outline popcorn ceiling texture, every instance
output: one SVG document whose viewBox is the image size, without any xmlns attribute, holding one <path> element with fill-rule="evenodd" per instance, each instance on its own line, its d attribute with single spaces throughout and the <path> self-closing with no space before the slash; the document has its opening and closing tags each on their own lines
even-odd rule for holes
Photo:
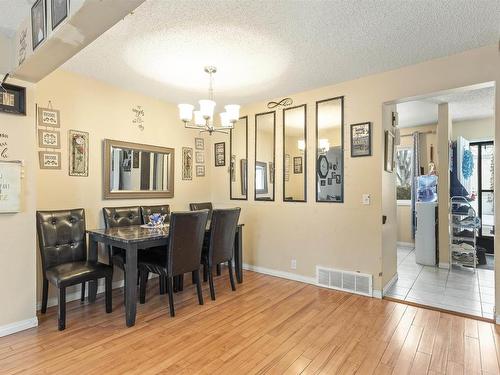
<svg viewBox="0 0 500 375">
<path fill-rule="evenodd" d="M 397 68 L 483 46 L 497 43 L 500 35 L 500 1 L 493 0 L 394 1 L 390 0 L 370 1 L 191 1 L 149 0 L 64 65 L 66 69 L 176 103 L 187 101 L 194 103 L 206 91 L 207 78 L 202 71 L 203 66 L 215 61 L 220 69 L 215 78 L 215 92 L 218 105 L 233 101 L 244 104 L 327 85 Z"/>
</svg>

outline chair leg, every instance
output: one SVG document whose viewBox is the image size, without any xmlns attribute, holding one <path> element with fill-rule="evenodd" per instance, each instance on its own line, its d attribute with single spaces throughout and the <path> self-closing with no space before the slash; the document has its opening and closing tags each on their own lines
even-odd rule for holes
<svg viewBox="0 0 500 375">
<path fill-rule="evenodd" d="M 209 283 L 211 299 L 213 300 L 217 299 L 215 297 L 215 291 L 214 287 L 213 276 L 212 267 L 209 267 L 208 272 Z"/>
<path fill-rule="evenodd" d="M 192 271 L 192 284 L 196 284 L 196 277 L 195 272 L 197 271 Z"/>
<path fill-rule="evenodd" d="M 61 331 L 65 329 L 66 317 L 66 288 L 64 287 L 60 287 L 59 289 L 58 302 L 58 329 Z"/>
<path fill-rule="evenodd" d="M 164 295 L 166 291 L 165 292 L 166 286 L 166 280 L 165 276 L 161 275 L 160 274 L 158 278 L 159 280 L 159 285 L 160 295 Z"/>
<path fill-rule="evenodd" d="M 106 278 L 105 279 L 105 301 L 106 313 L 111 313 L 112 311 L 112 277 L 108 277 Z"/>
<path fill-rule="evenodd" d="M 86 282 L 83 282 L 81 285 L 81 302 L 84 302 L 85 300 L 85 290 Z"/>
<path fill-rule="evenodd" d="M 42 300 L 41 313 L 45 314 L 47 309 L 48 291 L 49 285 L 48 280 L 44 278 L 43 281 Z"/>
<path fill-rule="evenodd" d="M 196 283 L 197 293 L 200 306 L 204 304 L 202 292 L 201 281 L 199 270 L 197 270 L 192 273 Z"/>
<path fill-rule="evenodd" d="M 233 267 L 232 260 L 229 260 L 228 262 L 228 266 L 230 282 L 232 291 L 236 291 L 234 278 L 233 271 Z"/>
<path fill-rule="evenodd" d="M 173 297 L 173 277 L 167 277 L 167 289 L 169 301 L 170 316 L 173 317 L 175 316 L 174 304 Z"/>
<path fill-rule="evenodd" d="M 221 275 L 221 264 L 217 264 L 216 267 L 216 275 L 219 276 Z"/>
<path fill-rule="evenodd" d="M 184 280 L 184 276 L 183 274 L 178 276 L 178 291 L 183 291 Z"/>
<path fill-rule="evenodd" d="M 126 298 L 127 282 L 126 273 L 124 270 L 123 277 L 124 275 L 124 279 L 123 296 L 123 303 L 125 307 L 126 305 Z"/>
<path fill-rule="evenodd" d="M 207 282 L 208 280 L 208 267 L 205 263 L 205 265 L 203 265 L 203 282 Z"/>
<path fill-rule="evenodd" d="M 149 276 L 149 272 L 145 270 L 141 270 L 139 271 L 140 281 L 140 287 L 139 300 L 140 304 L 144 304 L 145 303 L 147 282 Z M 161 274 L 160 277 L 161 279 Z"/>
</svg>

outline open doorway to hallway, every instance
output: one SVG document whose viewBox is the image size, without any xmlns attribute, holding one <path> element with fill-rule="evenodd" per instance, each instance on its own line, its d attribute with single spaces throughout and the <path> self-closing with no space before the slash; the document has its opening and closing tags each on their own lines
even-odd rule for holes
<svg viewBox="0 0 500 375">
<path fill-rule="evenodd" d="M 394 171 L 396 179 L 398 240 L 397 257 L 397 279 L 384 295 L 391 298 L 494 320 L 495 292 L 493 236 L 494 232 L 494 170 L 495 166 L 494 143 L 494 108 L 495 88 L 491 84 L 478 87 L 453 91 L 408 101 L 403 101 L 397 105 L 399 141 L 396 147 Z"/>
</svg>

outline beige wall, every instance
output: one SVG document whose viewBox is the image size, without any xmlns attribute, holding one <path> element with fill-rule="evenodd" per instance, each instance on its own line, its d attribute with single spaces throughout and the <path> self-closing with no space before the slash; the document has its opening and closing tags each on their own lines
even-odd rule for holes
<svg viewBox="0 0 500 375">
<path fill-rule="evenodd" d="M 452 56 L 305 92 L 285 95 L 291 97 L 295 105 L 308 104 L 307 127 L 308 158 L 307 163 L 308 203 L 283 203 L 282 184 L 282 164 L 276 163 L 276 202 L 254 202 L 251 196 L 249 201 L 232 201 L 228 199 L 227 171 L 222 168 L 215 168 L 212 174 L 212 200 L 219 206 L 243 206 L 242 219 L 245 223 L 244 261 L 252 265 L 284 272 L 294 273 L 301 277 L 315 277 L 315 265 L 321 265 L 348 270 L 364 272 L 374 275 L 374 288 L 378 290 L 394 276 L 395 270 L 394 250 L 397 237 L 395 188 L 394 175 L 383 171 L 383 135 L 382 114 L 383 104 L 400 100 L 489 81 L 500 81 L 500 59 L 497 46 L 491 46 Z M 345 94 L 345 204 L 316 203 L 314 198 L 315 170 L 314 152 L 315 136 L 315 101 Z M 373 121 L 373 157 L 350 158 L 348 125 L 364 121 Z M 254 114 L 265 110 L 267 101 L 244 106 L 242 113 L 249 115 L 249 169 L 253 169 L 254 151 Z M 282 160 L 282 110 L 277 110 L 277 121 L 276 160 Z M 371 194 L 371 205 L 362 205 L 361 199 L 363 193 Z M 385 226 L 383 235 L 381 223 L 383 214 L 390 216 L 390 224 Z M 291 258 L 297 259 L 297 270 L 290 269 Z M 211 140 L 216 142 L 226 139 L 218 135 Z M 249 180 L 249 190 L 253 189 L 252 176 Z M 497 118 L 497 130 L 500 125 Z"/>
<path fill-rule="evenodd" d="M 452 140 L 456 140 L 459 135 L 470 141 L 489 141 L 495 139 L 495 119 L 492 117 L 488 118 L 455 122 L 452 123 Z"/>
<path fill-rule="evenodd" d="M 105 206 L 120 206 L 148 204 L 170 204 L 172 210 L 187 210 L 189 202 L 210 200 L 209 192 L 210 170 L 212 154 L 210 144 L 205 143 L 205 155 L 206 177 L 196 177 L 194 169 L 192 181 L 181 181 L 182 163 L 182 146 L 194 148 L 194 138 L 199 137 L 198 131 L 186 129 L 178 119 L 178 113 L 175 105 L 138 94 L 122 90 L 104 83 L 61 70 L 57 70 L 37 84 L 36 101 L 39 106 L 46 106 L 50 99 L 54 108 L 61 110 L 61 134 L 62 170 L 37 170 L 38 196 L 36 209 L 61 209 L 75 207 L 83 207 L 86 211 L 87 228 L 100 228 L 104 226 L 101 209 Z M 175 148 L 175 195 L 173 199 L 156 199 L 102 200 L 102 142 L 106 138 Z M 90 132 L 90 144 L 89 177 L 69 177 L 68 172 L 68 129 L 75 129 Z M 143 132 L 132 122 L 134 115 L 132 108 L 140 104 L 145 111 Z M 122 278 L 121 272 L 116 272 L 115 280 Z"/>
<path fill-rule="evenodd" d="M 8 135 L 8 160 L 22 160 L 24 164 L 24 177 L 22 181 L 22 212 L 13 214 L 0 214 L 0 294 L 2 301 L 2 307 L 0 311 L 0 332 L 3 326 L 30 319 L 36 318 L 35 309 L 36 269 L 35 224 L 35 212 L 37 191 L 35 170 L 37 166 L 35 156 L 34 105 L 34 93 L 33 86 L 25 82 L 10 80 L 8 82 L 27 87 L 27 116 L 10 115 L 0 112 L 0 132 Z"/>
</svg>

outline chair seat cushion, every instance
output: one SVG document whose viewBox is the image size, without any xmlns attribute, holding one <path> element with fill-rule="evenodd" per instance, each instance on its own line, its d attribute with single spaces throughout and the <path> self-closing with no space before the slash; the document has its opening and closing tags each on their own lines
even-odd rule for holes
<svg viewBox="0 0 500 375">
<path fill-rule="evenodd" d="M 146 249 L 142 249 L 138 251 L 138 263 L 144 262 L 161 263 L 166 264 L 167 247 L 164 246 L 160 247 L 155 247 Z M 115 251 L 113 255 L 113 264 L 117 265 L 119 268 L 123 269 L 126 262 L 126 251 L 121 249 L 119 251 Z"/>
<path fill-rule="evenodd" d="M 80 283 L 85 281 L 107 277 L 111 277 L 113 272 L 112 267 L 102 263 L 85 261 L 79 261 L 77 262 L 65 263 L 50 268 L 46 270 L 46 275 L 48 280 L 58 287 L 63 287 Z"/>
</svg>

